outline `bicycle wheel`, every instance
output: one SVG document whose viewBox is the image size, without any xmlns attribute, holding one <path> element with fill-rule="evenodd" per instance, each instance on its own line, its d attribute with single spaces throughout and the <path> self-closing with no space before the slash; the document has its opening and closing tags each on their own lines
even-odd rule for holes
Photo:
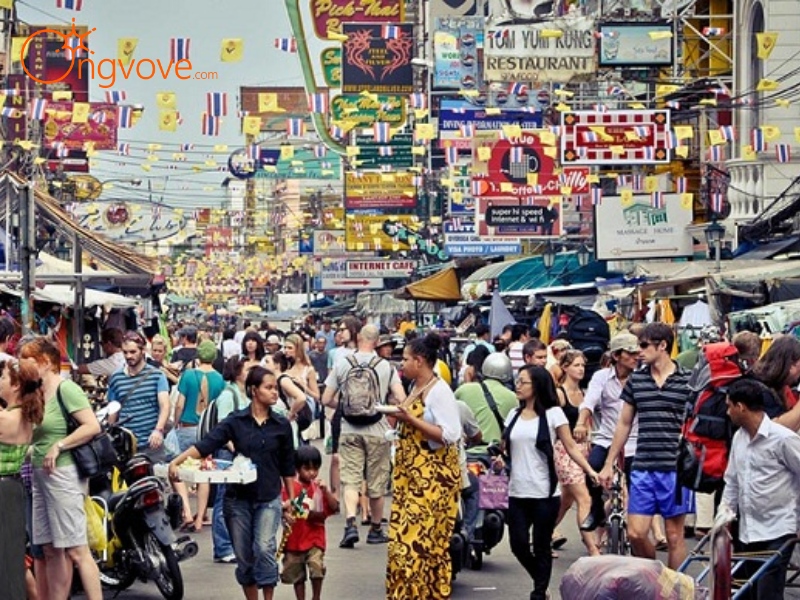
<svg viewBox="0 0 800 600">
<path fill-rule="evenodd" d="M 610 554 L 619 555 L 626 555 L 626 539 L 624 526 L 621 518 L 613 515 L 610 520 L 609 531 L 609 550 Z"/>
</svg>

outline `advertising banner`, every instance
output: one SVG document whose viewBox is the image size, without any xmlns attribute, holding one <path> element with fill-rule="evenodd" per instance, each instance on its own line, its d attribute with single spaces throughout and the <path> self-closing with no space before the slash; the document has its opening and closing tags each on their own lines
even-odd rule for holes
<svg viewBox="0 0 800 600">
<path fill-rule="evenodd" d="M 412 134 L 395 134 L 388 143 L 376 143 L 373 136 L 356 136 L 356 145 L 359 149 L 358 161 L 359 170 L 378 169 L 384 166 L 390 166 L 395 170 L 409 169 L 413 164 L 412 142 Z"/>
<path fill-rule="evenodd" d="M 433 53 L 434 60 L 433 83 L 434 88 L 463 89 L 473 89 L 478 85 L 480 61 L 478 53 L 483 47 L 483 35 L 484 19 L 480 17 L 439 17 L 434 20 Z"/>
<path fill-rule="evenodd" d="M 313 150 L 298 148 L 294 148 L 292 158 L 280 158 L 279 148 L 277 158 L 274 148 L 262 149 L 261 156 L 261 168 L 256 170 L 254 175 L 256 179 L 299 179 L 340 180 L 341 159 L 339 155 L 334 153 L 329 153 L 321 159 L 315 156 Z"/>
<path fill-rule="evenodd" d="M 347 256 L 340 257 L 329 257 L 321 260 L 317 260 L 319 271 L 319 276 L 316 281 L 316 289 L 320 291 L 333 290 L 352 290 L 381 289 L 385 286 L 383 279 L 379 277 L 350 277 L 347 273 Z"/>
<path fill-rule="evenodd" d="M 23 24 L 16 35 L 27 37 L 38 31 L 49 30 L 33 37 L 29 43 L 25 66 L 30 74 L 40 80 L 54 82 L 44 86 L 46 92 L 59 91 L 72 91 L 72 100 L 78 102 L 89 102 L 90 65 L 86 62 L 81 63 L 80 58 L 87 58 L 84 51 L 79 51 L 73 64 L 71 52 L 64 49 L 67 40 L 72 33 L 72 24 L 27 25 Z M 75 30 L 78 35 L 86 34 L 89 28 L 84 25 L 76 25 Z M 91 36 L 83 38 L 82 45 L 91 47 Z M 45 93 L 43 97 L 50 98 L 50 93 Z"/>
<path fill-rule="evenodd" d="M 501 140 L 498 133 L 477 133 L 474 138 L 472 192 L 474 196 L 504 197 L 515 198 L 538 196 L 582 195 L 589 193 L 588 168 L 578 167 L 564 167 L 559 174 L 555 168 L 556 147 L 543 145 L 540 138 L 541 131 L 522 131 L 521 136 Z M 488 149 L 489 157 L 485 160 L 481 159 L 482 149 Z"/>
<path fill-rule="evenodd" d="M 351 278 L 369 278 L 373 277 L 392 278 L 402 278 L 409 277 L 413 272 L 417 268 L 418 264 L 416 260 L 398 260 L 373 258 L 371 259 L 348 260 L 346 264 L 347 276 Z"/>
<path fill-rule="evenodd" d="M 415 215 L 401 214 L 368 215 L 347 213 L 345 219 L 345 234 L 346 248 L 348 252 L 357 251 L 398 251 L 410 249 L 409 244 L 398 236 L 390 236 L 385 231 L 387 223 L 400 224 L 416 230 L 419 220 Z"/>
<path fill-rule="evenodd" d="M 561 202 L 559 197 L 535 196 L 523 199 L 482 197 L 476 199 L 476 213 L 477 235 L 482 238 L 488 236 L 502 238 L 543 238 L 558 237 L 563 235 Z"/>
<path fill-rule="evenodd" d="M 390 212 L 396 209 L 412 209 L 416 207 L 416 194 L 412 173 L 406 172 L 389 173 L 357 172 L 347 171 L 345 175 L 345 209 L 350 210 L 386 210 Z"/>
<path fill-rule="evenodd" d="M 599 67 L 634 67 L 671 66 L 673 62 L 673 47 L 672 24 L 668 22 L 661 23 L 604 23 L 599 25 L 599 42 L 600 46 L 599 59 Z M 664 36 L 653 39 L 651 32 L 659 33 Z"/>
<path fill-rule="evenodd" d="M 358 127 L 370 126 L 376 122 L 387 122 L 397 127 L 405 123 L 406 117 L 406 102 L 403 96 L 377 94 L 377 99 L 355 94 L 353 95 L 337 95 L 332 98 L 330 104 L 332 119 L 337 120 L 348 120 Z"/>
<path fill-rule="evenodd" d="M 7 129 L 6 136 L 8 140 L 22 140 L 27 139 L 27 108 L 26 99 L 28 95 L 32 91 L 33 83 L 29 78 L 22 74 L 13 74 L 8 76 L 6 86 L 9 91 L 13 91 L 13 93 L 5 92 L 8 94 L 5 99 L 4 108 L 12 108 L 14 113 L 5 119 Z"/>
<path fill-rule="evenodd" d="M 412 64 L 414 40 L 413 35 L 413 23 L 401 23 L 394 25 L 344 23 L 342 32 L 349 37 L 343 44 L 342 63 L 342 92 L 347 93 L 359 93 L 363 91 L 387 94 L 408 94 L 414 92 Z"/>
<path fill-rule="evenodd" d="M 669 163 L 670 153 L 667 147 L 667 139 L 670 128 L 670 110 L 634 110 L 630 111 L 609 111 L 604 113 L 593 111 L 561 112 L 561 164 L 603 165 L 648 164 Z"/>
<path fill-rule="evenodd" d="M 83 149 L 85 143 L 91 143 L 96 150 L 115 150 L 117 146 L 117 108 L 116 104 L 96 103 L 90 103 L 89 118 L 83 123 L 73 122 L 73 102 L 50 101 L 46 108 L 43 128 L 45 144 L 49 146 L 56 144 L 63 144 L 68 148 L 78 150 Z"/>
<path fill-rule="evenodd" d="M 575 77 L 594 75 L 596 71 L 596 40 L 594 19 L 587 17 L 579 17 L 570 20 L 546 21 L 517 25 L 487 27 L 484 53 L 484 78 L 489 81 L 504 81 L 569 83 Z"/>
<path fill-rule="evenodd" d="M 332 88 L 341 88 L 341 48 L 327 48 L 321 51 L 320 58 L 320 62 L 323 72 L 323 77 L 327 85 Z"/>
<path fill-rule="evenodd" d="M 445 250 L 452 256 L 472 256 L 506 254 L 517 254 L 521 252 L 521 242 L 519 238 L 482 236 L 476 235 L 474 222 L 457 219 L 444 222 L 445 242 Z"/>
<path fill-rule="evenodd" d="M 342 254 L 346 252 L 345 239 L 345 230 L 315 230 L 313 233 L 313 251 L 314 255 L 323 257 L 333 254 Z"/>
<path fill-rule="evenodd" d="M 500 131 L 504 125 L 518 125 L 524 129 L 536 129 L 542 126 L 542 114 L 537 105 L 535 111 L 518 109 L 508 109 L 504 107 L 500 114 L 488 114 L 486 107 L 478 107 L 465 101 L 445 99 L 441 101 L 438 124 L 439 130 L 439 144 L 441 148 L 454 146 L 463 149 L 472 147 L 472 140 L 470 136 L 464 136 L 462 131 L 471 127 L 475 132 Z"/>
<path fill-rule="evenodd" d="M 300 86 L 280 86 L 272 87 L 250 86 L 242 86 L 241 91 L 241 98 L 242 110 L 253 116 L 261 117 L 261 132 L 286 133 L 287 126 L 286 121 L 291 118 L 302 118 L 309 122 L 308 96 L 304 87 Z M 259 95 L 268 94 L 274 101 L 269 111 L 260 111 Z M 316 91 L 321 94 L 327 94 L 329 90 L 325 88 L 321 88 Z"/>
<path fill-rule="evenodd" d="M 693 216 L 692 203 L 692 194 L 663 194 L 658 207 L 654 206 L 650 195 L 634 195 L 625 202 L 621 196 L 603 197 L 602 202 L 595 207 L 595 226 L 596 244 L 595 249 L 598 260 L 634 260 L 638 259 L 689 256 L 693 255 L 693 242 L 691 233 L 686 228 L 691 224 Z"/>
<path fill-rule="evenodd" d="M 405 0 L 310 0 L 310 10 L 316 36 L 321 39 L 331 39 L 329 33 L 343 33 L 343 23 L 373 23 L 378 22 L 395 23 L 403 21 Z"/>
</svg>

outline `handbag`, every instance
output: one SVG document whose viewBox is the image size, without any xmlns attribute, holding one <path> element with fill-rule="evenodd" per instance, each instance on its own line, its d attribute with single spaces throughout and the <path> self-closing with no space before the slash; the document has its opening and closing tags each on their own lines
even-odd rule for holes
<svg viewBox="0 0 800 600">
<path fill-rule="evenodd" d="M 108 471 L 119 461 L 110 436 L 106 431 L 102 431 L 90 441 L 77 447 L 70 449 L 79 473 L 82 478 L 90 478 Z M 67 425 L 67 436 L 75 431 L 81 424 L 66 410 L 59 385 L 57 392 L 57 400 L 59 404 Z"/>
<path fill-rule="evenodd" d="M 505 473 L 495 473 L 490 471 L 478 477 L 479 493 L 479 497 L 478 504 L 480 509 L 497 509 L 504 510 L 508 508 L 509 486 L 509 476 Z"/>
</svg>

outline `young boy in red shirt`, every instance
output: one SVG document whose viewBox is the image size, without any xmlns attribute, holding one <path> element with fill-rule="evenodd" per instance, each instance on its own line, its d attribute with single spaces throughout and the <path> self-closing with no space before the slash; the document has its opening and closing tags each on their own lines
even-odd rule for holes
<svg viewBox="0 0 800 600">
<path fill-rule="evenodd" d="M 308 577 L 311 581 L 312 600 L 320 600 L 322 584 L 325 573 L 324 556 L 326 545 L 325 519 L 339 511 L 338 501 L 318 475 L 322 462 L 321 454 L 314 446 L 300 446 L 296 451 L 295 460 L 297 475 L 294 484 L 294 494 L 297 499 L 304 490 L 304 515 L 295 520 L 286 542 L 281 579 L 282 583 L 294 585 L 297 600 L 305 600 L 305 582 Z M 286 501 L 288 497 L 284 489 L 282 500 Z"/>
</svg>

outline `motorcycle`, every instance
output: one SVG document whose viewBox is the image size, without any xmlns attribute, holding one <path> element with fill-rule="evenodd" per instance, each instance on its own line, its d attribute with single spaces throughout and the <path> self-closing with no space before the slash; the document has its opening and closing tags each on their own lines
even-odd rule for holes
<svg viewBox="0 0 800 600">
<path fill-rule="evenodd" d="M 101 582 L 107 587 L 120 591 L 130 587 L 137 578 L 143 582 L 154 581 L 165 600 L 181 600 L 185 594 L 179 562 L 194 557 L 198 551 L 197 543 L 188 536 L 177 538 L 174 531 L 181 523 L 182 503 L 178 494 L 167 495 L 164 482 L 154 475 L 152 463 L 148 457 L 136 454 L 135 436 L 121 422 L 110 425 L 106 422 L 108 416 L 119 411 L 119 403 L 112 402 L 98 416 L 111 437 L 118 457 L 118 463 L 111 473 L 102 474 L 90 480 L 90 493 L 92 500 L 102 508 L 104 527 L 108 537 L 107 546 L 95 555 L 101 574 Z"/>
<path fill-rule="evenodd" d="M 492 550 L 503 540 L 506 517 L 505 510 L 497 509 L 479 509 L 476 525 L 469 551 L 469 564 L 471 569 L 476 570 L 482 569 L 484 555 L 490 555 Z M 489 457 L 478 457 L 468 457 L 468 468 L 473 475 L 478 478 L 487 473 L 492 467 Z M 500 453 L 498 445 L 491 445 L 486 448 L 490 456 L 494 456 Z"/>
</svg>

